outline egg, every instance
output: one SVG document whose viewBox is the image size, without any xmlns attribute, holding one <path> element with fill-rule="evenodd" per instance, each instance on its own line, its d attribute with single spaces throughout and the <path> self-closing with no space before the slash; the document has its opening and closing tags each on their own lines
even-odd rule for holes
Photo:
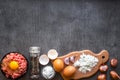
<svg viewBox="0 0 120 80">
<path fill-rule="evenodd" d="M 76 68 L 73 66 L 68 66 L 64 68 L 63 73 L 65 77 L 70 77 L 76 72 Z"/>
<path fill-rule="evenodd" d="M 59 72 L 63 70 L 64 66 L 64 64 L 63 60 L 59 59 L 55 59 L 57 60 L 54 60 L 53 64 L 53 68 L 54 68 L 56 72 Z"/>
<path fill-rule="evenodd" d="M 19 67 L 18 62 L 16 61 L 11 61 L 9 64 L 10 69 L 15 70 Z"/>
</svg>

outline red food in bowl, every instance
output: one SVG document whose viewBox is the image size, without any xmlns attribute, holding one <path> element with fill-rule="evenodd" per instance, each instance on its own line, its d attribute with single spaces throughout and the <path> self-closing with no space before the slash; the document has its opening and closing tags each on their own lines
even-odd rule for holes
<svg viewBox="0 0 120 80">
<path fill-rule="evenodd" d="M 10 53 L 5 56 L 2 60 L 1 65 L 1 69 L 4 74 L 5 72 L 5 76 L 8 78 L 16 79 L 17 78 L 21 76 L 25 73 L 26 73 L 27 69 L 27 62 L 26 58 L 22 55 L 18 53 L 13 52 L 15 53 Z M 15 70 L 11 69 L 9 65 L 11 61 L 16 61 L 18 64 L 19 65 L 17 69 Z"/>
</svg>

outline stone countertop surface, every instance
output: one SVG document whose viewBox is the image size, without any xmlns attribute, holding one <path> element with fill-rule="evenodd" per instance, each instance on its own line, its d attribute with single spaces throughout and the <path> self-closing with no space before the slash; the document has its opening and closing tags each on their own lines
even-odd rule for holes
<svg viewBox="0 0 120 80">
<path fill-rule="evenodd" d="M 120 61 L 120 12 L 120 1 L 106 0 L 74 0 L 58 0 L 60 1 L 54 0 L 5 0 L 0 0 L 0 60 L 6 53 L 16 51 L 22 53 L 30 62 L 29 51 L 29 47 L 34 46 L 40 46 L 41 48 L 41 54 L 45 54 L 49 51 L 48 50 L 53 48 L 57 50 L 60 56 L 64 55 L 72 51 L 75 51 L 88 49 L 98 54 L 101 50 L 105 49 L 109 51 L 110 55 L 109 62 L 108 60 L 107 64 L 109 67 L 109 69 L 106 74 L 107 76 L 107 80 L 111 80 L 110 76 L 109 74 L 110 70 L 114 70 L 118 72 L 119 75 L 120 73 L 120 62 L 116 68 L 112 68 L 110 65 L 110 59 L 115 58 L 116 58 Z M 30 80 L 30 68 L 29 68 L 27 73 L 22 77 L 17 80 Z M 96 80 L 98 75 L 100 74 L 99 70 L 95 75 L 91 76 L 90 78 L 82 79 L 80 80 Z M 60 74 L 56 73 L 56 74 L 53 80 L 63 80 Z M 0 72 L 0 80 L 9 80 L 3 75 L 1 71 Z M 41 72 L 40 75 L 40 80 L 46 80 L 41 76 Z M 40 70 L 41 69 L 45 66 L 40 66 Z"/>
</svg>

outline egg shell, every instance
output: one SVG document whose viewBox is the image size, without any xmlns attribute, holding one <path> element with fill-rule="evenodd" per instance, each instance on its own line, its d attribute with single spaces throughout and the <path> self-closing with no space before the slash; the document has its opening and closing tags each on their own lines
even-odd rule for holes
<svg viewBox="0 0 120 80">
<path fill-rule="evenodd" d="M 50 49 L 48 52 L 48 57 L 52 60 L 56 59 L 58 56 L 58 52 L 54 49 Z"/>
</svg>

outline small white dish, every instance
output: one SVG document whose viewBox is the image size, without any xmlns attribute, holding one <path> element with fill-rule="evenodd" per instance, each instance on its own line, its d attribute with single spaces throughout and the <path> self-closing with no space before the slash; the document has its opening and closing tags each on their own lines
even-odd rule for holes
<svg viewBox="0 0 120 80">
<path fill-rule="evenodd" d="M 52 66 L 45 66 L 42 70 L 42 75 L 45 79 L 50 80 L 55 76 L 55 72 Z"/>
</svg>

